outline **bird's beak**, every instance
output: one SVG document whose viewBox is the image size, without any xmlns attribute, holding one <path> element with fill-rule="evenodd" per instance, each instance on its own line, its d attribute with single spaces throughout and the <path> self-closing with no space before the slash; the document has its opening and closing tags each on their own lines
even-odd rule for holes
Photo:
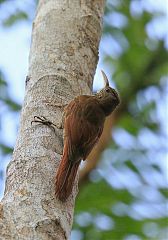
<svg viewBox="0 0 168 240">
<path fill-rule="evenodd" d="M 105 87 L 108 87 L 109 86 L 109 82 L 107 77 L 103 70 L 101 70 L 103 77 L 105 85 Z"/>
</svg>

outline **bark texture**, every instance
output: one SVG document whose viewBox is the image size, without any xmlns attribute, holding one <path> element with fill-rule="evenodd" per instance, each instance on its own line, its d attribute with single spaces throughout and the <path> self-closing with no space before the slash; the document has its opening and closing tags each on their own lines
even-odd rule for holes
<svg viewBox="0 0 168 240">
<path fill-rule="evenodd" d="M 104 6 L 104 0 L 74 0 L 70 1 L 66 0 L 40 0 L 38 5 L 36 17 L 33 25 L 32 40 L 29 63 L 29 71 L 26 83 L 26 90 L 24 102 L 21 115 L 20 127 L 16 144 L 12 160 L 8 167 L 5 193 L 0 205 L 0 239 L 6 240 L 9 239 L 36 239 L 40 240 L 55 239 L 67 239 L 70 234 L 73 218 L 73 213 L 75 197 L 77 193 L 77 180 L 72 195 L 64 205 L 55 198 L 54 190 L 55 174 L 61 157 L 63 145 L 63 131 L 59 129 L 45 126 L 40 124 L 30 124 L 34 116 L 44 116 L 55 124 L 60 124 L 64 105 L 77 95 L 84 94 L 90 94 L 90 89 L 98 58 L 98 47 L 101 34 L 102 24 L 102 18 Z"/>
</svg>

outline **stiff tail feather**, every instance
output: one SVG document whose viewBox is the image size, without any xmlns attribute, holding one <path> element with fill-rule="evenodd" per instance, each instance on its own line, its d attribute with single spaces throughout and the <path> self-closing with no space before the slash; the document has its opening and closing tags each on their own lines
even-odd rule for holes
<svg viewBox="0 0 168 240">
<path fill-rule="evenodd" d="M 61 201 L 64 202 L 68 198 L 72 191 L 73 186 L 77 172 L 79 165 L 81 161 L 80 160 L 74 163 L 69 160 L 67 154 L 64 154 L 61 160 L 61 162 L 58 169 L 56 177 L 55 193 L 57 198 Z"/>
</svg>

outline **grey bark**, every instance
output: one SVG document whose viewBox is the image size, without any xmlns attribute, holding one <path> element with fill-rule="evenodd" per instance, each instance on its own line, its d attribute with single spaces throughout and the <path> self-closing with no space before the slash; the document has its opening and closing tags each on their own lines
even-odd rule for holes
<svg viewBox="0 0 168 240">
<path fill-rule="evenodd" d="M 66 104 L 76 95 L 83 94 L 90 94 L 90 89 L 98 58 L 98 48 L 102 27 L 102 18 L 104 6 L 104 0 L 74 0 L 70 1 L 66 0 L 40 0 L 38 5 L 36 17 L 33 24 L 32 39 L 29 62 L 29 70 L 26 82 L 26 89 L 24 102 L 21 114 L 20 126 L 16 144 L 12 159 L 7 169 L 7 176 L 5 193 L 0 205 L 0 239 L 6 240 L 9 239 L 37 239 L 41 240 L 54 239 L 67 239 L 70 235 L 73 219 L 74 202 L 77 192 L 77 179 L 74 187 L 72 195 L 64 204 L 55 199 L 54 190 L 55 174 L 61 157 L 63 146 L 63 130 L 39 124 L 30 125 L 34 116 L 44 116 L 55 124 L 59 126 L 62 117 L 63 107 Z"/>
</svg>

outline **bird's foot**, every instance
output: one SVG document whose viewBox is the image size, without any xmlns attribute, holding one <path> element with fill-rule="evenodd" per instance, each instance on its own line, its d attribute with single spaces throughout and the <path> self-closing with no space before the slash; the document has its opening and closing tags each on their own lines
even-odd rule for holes
<svg viewBox="0 0 168 240">
<path fill-rule="evenodd" d="M 62 124 L 57 124 L 57 125 L 46 119 L 46 117 L 42 116 L 41 117 L 37 116 L 34 116 L 34 120 L 32 121 L 31 122 L 31 126 L 33 122 L 34 123 L 38 123 L 43 124 L 47 126 L 55 128 L 53 127 L 55 127 L 59 129 L 63 128 L 62 127 Z"/>
</svg>

